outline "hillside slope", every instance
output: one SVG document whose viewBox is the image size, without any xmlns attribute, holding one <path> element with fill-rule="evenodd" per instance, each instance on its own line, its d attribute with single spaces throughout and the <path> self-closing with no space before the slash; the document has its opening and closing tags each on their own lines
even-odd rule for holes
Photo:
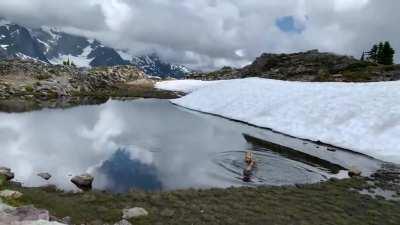
<svg viewBox="0 0 400 225">
<path fill-rule="evenodd" d="M 239 69 L 225 67 L 220 70 L 208 73 L 199 73 L 190 75 L 186 78 L 193 79 L 210 80 L 231 79 L 251 77 L 259 77 L 271 79 L 297 81 L 330 82 L 359 82 L 382 81 L 391 81 L 400 79 L 400 65 L 385 66 L 376 64 L 371 62 L 357 60 L 353 57 L 338 55 L 331 53 L 322 53 L 316 50 L 290 54 L 270 54 L 264 53 L 251 64 Z"/>
</svg>

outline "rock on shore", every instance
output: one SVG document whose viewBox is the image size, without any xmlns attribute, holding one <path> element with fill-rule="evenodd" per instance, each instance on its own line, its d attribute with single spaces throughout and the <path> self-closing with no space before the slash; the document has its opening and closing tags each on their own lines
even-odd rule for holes
<svg viewBox="0 0 400 225">
<path fill-rule="evenodd" d="M 5 180 L 12 180 L 14 178 L 14 174 L 11 170 L 10 168 L 4 167 L 0 167 L 0 176 L 3 176 L 7 179 Z"/>
<path fill-rule="evenodd" d="M 81 174 L 83 175 L 76 176 L 71 179 L 71 182 L 77 186 L 79 188 L 83 190 L 88 190 L 92 188 L 92 184 L 94 179 L 94 177 L 89 174 Z"/>
</svg>

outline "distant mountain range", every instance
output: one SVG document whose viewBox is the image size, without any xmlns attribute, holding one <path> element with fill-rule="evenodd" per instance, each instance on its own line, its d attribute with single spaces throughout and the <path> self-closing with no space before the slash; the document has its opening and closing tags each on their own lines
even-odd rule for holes
<svg viewBox="0 0 400 225">
<path fill-rule="evenodd" d="M 134 65 L 141 69 L 146 73 L 150 75 L 164 77 L 170 76 L 177 78 L 181 78 L 192 72 L 184 66 L 171 64 L 162 60 L 155 54 L 140 56 L 131 55 L 125 51 L 105 46 L 97 40 L 90 39 L 80 36 L 69 34 L 58 30 L 54 28 L 43 27 L 39 29 L 30 29 L 26 27 L 0 19 L 0 58 L 13 58 L 30 59 L 53 64 L 62 64 L 64 60 L 69 60 L 79 67 L 93 67 L 123 65 Z"/>
</svg>

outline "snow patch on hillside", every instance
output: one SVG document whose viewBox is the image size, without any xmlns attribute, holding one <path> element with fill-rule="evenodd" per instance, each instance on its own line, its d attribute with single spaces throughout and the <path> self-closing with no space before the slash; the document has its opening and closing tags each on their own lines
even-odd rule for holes
<svg viewBox="0 0 400 225">
<path fill-rule="evenodd" d="M 24 54 L 20 52 L 19 52 L 15 54 L 16 57 L 23 60 L 28 60 L 38 62 L 45 64 L 49 64 L 48 63 L 38 59 Z"/>
<path fill-rule="evenodd" d="M 117 51 L 117 52 L 121 57 L 123 59 L 127 61 L 131 61 L 133 57 L 128 53 L 124 51 L 120 50 Z"/>
<path fill-rule="evenodd" d="M 51 37 L 51 40 L 50 41 L 54 43 L 58 41 L 61 37 L 59 34 L 56 34 L 62 32 L 58 29 L 53 27 L 43 26 L 41 28 L 44 32 L 48 33 Z"/>
<path fill-rule="evenodd" d="M 183 71 L 181 72 L 188 74 L 192 72 L 186 67 L 182 65 L 178 65 L 172 64 L 171 66 L 173 70 L 178 70 Z"/>
<path fill-rule="evenodd" d="M 188 108 L 214 114 L 268 128 L 297 137 L 326 143 L 360 152 L 385 161 L 400 163 L 400 82 L 358 83 L 314 83 L 281 81 L 258 78 L 250 78 L 215 82 L 197 81 L 182 80 L 157 83 L 157 87 L 169 90 L 192 92 L 180 99 L 170 100 L 176 104 Z"/>
<path fill-rule="evenodd" d="M 50 49 L 51 48 L 49 44 L 43 41 L 38 38 L 36 38 L 37 41 L 45 46 L 45 53 L 48 53 Z"/>
<path fill-rule="evenodd" d="M 59 57 L 51 59 L 50 62 L 53 64 L 63 64 L 63 62 L 69 60 L 73 62 L 77 67 L 87 67 L 87 68 L 91 67 L 90 64 L 90 62 L 94 59 L 88 57 L 89 55 L 92 51 L 93 50 L 91 46 L 90 45 L 83 49 L 83 53 L 77 56 L 69 55 L 60 55 Z"/>
<path fill-rule="evenodd" d="M 7 30 L 8 28 L 11 23 L 10 21 L 4 19 L 0 19 L 0 28 L 2 26 L 6 26 Z"/>
<path fill-rule="evenodd" d="M 171 91 L 178 91 L 188 93 L 192 92 L 200 88 L 218 83 L 222 81 L 210 81 L 190 80 L 173 80 L 171 81 L 164 81 L 156 83 L 155 87 L 159 89 Z"/>
</svg>

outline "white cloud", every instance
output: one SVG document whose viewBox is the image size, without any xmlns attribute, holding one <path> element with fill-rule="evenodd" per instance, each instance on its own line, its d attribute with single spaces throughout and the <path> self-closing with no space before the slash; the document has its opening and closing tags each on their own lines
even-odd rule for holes
<svg viewBox="0 0 400 225">
<path fill-rule="evenodd" d="M 339 11 L 356 10 L 362 9 L 367 3 L 368 5 L 369 0 L 336 0 L 334 6 L 335 6 L 335 10 Z"/>
<path fill-rule="evenodd" d="M 12 20 L 32 26 L 47 25 L 60 27 L 65 30 L 99 39 L 113 47 L 127 49 L 136 54 L 150 53 L 155 51 L 170 62 L 185 64 L 195 69 L 213 69 L 224 64 L 239 66 L 251 61 L 263 52 L 292 52 L 317 48 L 323 51 L 331 51 L 342 54 L 348 54 L 359 57 L 362 51 L 369 49 L 374 42 L 385 40 L 390 40 L 396 49 L 400 49 L 400 31 L 397 27 L 397 22 L 400 18 L 398 11 L 400 2 L 396 0 L 377 1 L 369 0 L 273 0 L 269 1 L 251 0 L 187 0 L 183 1 L 173 0 L 90 0 L 74 1 L 60 0 L 56 1 L 44 0 L 2 0 L 0 4 L 0 14 Z M 276 19 L 285 16 L 293 16 L 296 27 L 304 29 L 301 34 L 293 35 L 282 31 L 276 27 Z M 246 54 L 236 54 L 241 52 Z"/>
<path fill-rule="evenodd" d="M 128 22 L 131 18 L 132 11 L 129 5 L 119 0 L 92 0 L 92 4 L 100 6 L 105 17 L 105 22 L 109 28 L 113 31 L 119 31 L 123 24 Z"/>
</svg>

